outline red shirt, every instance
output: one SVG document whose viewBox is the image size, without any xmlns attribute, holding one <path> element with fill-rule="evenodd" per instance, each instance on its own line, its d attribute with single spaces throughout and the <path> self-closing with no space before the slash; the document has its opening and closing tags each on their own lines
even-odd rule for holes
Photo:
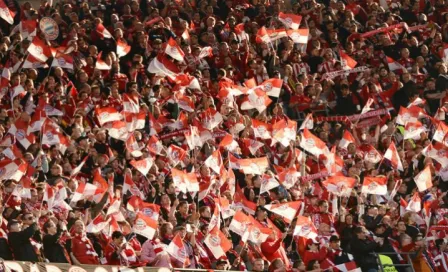
<svg viewBox="0 0 448 272">
<path fill-rule="evenodd" d="M 92 264 L 97 265 L 99 264 L 99 260 L 97 255 L 90 240 L 85 236 L 75 235 L 72 239 L 71 245 L 72 247 L 72 252 L 76 259 L 82 264 Z"/>
<path fill-rule="evenodd" d="M 119 265 L 121 264 L 120 259 L 120 257 L 117 251 L 119 249 L 113 243 L 109 243 L 105 248 L 104 251 L 104 255 L 107 261 L 107 265 Z"/>
</svg>

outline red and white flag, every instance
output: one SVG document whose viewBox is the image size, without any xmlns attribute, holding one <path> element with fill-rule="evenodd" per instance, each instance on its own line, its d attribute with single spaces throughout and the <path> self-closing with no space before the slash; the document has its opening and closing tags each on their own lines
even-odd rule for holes
<svg viewBox="0 0 448 272">
<path fill-rule="evenodd" d="M 420 140 L 421 138 L 421 134 L 427 131 L 426 130 L 426 129 L 421 122 L 418 121 L 414 123 L 411 122 L 407 122 L 405 126 L 404 137 L 405 141 L 407 139 Z"/>
<path fill-rule="evenodd" d="M 193 126 L 190 126 L 190 129 L 184 133 L 185 138 L 190 149 L 191 150 L 192 150 L 196 147 L 202 147 L 204 143 L 203 142 L 201 138 L 197 127 Z"/>
<path fill-rule="evenodd" d="M 128 139 L 129 135 L 129 133 L 127 129 L 127 123 L 123 121 L 115 121 L 107 125 L 106 128 L 108 131 L 108 135 L 112 138 L 123 141 L 125 141 Z"/>
<path fill-rule="evenodd" d="M 215 150 L 205 161 L 204 164 L 211 169 L 216 173 L 219 175 L 220 173 L 221 168 L 223 167 L 223 163 L 220 151 L 219 150 Z"/>
<path fill-rule="evenodd" d="M 252 119 L 252 128 L 254 132 L 254 136 L 258 138 L 265 139 L 271 139 L 271 137 L 272 125 L 259 121 L 255 119 Z"/>
<path fill-rule="evenodd" d="M 367 194 L 382 195 L 386 195 L 387 193 L 387 178 L 385 177 L 373 177 L 366 176 L 364 179 L 362 186 L 362 193 Z"/>
<path fill-rule="evenodd" d="M 393 71 L 398 70 L 407 71 L 407 69 L 398 62 L 391 58 L 386 56 L 387 60 L 387 62 L 389 70 L 393 72 Z"/>
<path fill-rule="evenodd" d="M 141 160 L 135 161 L 137 160 L 132 160 L 130 163 L 131 165 L 143 175 L 146 176 L 151 168 L 154 162 L 154 160 L 152 157 L 148 157 Z"/>
<path fill-rule="evenodd" d="M 147 68 L 148 72 L 154 74 L 162 76 L 167 76 L 172 79 L 175 79 L 178 74 L 182 72 L 181 71 L 177 64 L 170 60 L 163 54 L 158 54 L 150 63 Z"/>
<path fill-rule="evenodd" d="M 266 192 L 279 186 L 280 185 L 278 181 L 272 176 L 268 174 L 264 174 L 261 179 L 260 194 L 262 194 Z"/>
<path fill-rule="evenodd" d="M 232 244 L 227 238 L 220 230 L 218 226 L 215 226 L 204 239 L 204 243 L 212 253 L 215 258 L 218 259 L 223 256 L 225 256 L 227 251 L 228 251 L 232 248 Z"/>
<path fill-rule="evenodd" d="M 200 52 L 197 58 L 200 59 L 207 57 L 212 57 L 213 55 L 213 48 L 209 46 L 204 46 L 206 47 L 201 48 Z"/>
<path fill-rule="evenodd" d="M 439 122 L 437 128 L 435 132 L 434 131 L 433 140 L 434 140 L 438 142 L 443 143 L 447 146 L 448 146 L 448 138 L 446 137 L 448 132 L 448 126 L 443 122 Z"/>
<path fill-rule="evenodd" d="M 52 67 L 59 67 L 73 70 L 74 68 L 74 61 L 72 56 L 67 54 L 62 54 L 64 53 L 57 52 L 55 57 L 54 58 L 52 63 Z"/>
<path fill-rule="evenodd" d="M 233 169 L 238 169 L 240 170 L 247 175 L 248 174 L 261 175 L 267 170 L 269 166 L 269 162 L 267 157 L 254 158 L 248 159 L 239 159 L 235 158 L 232 154 L 229 154 L 230 162 L 230 167 Z"/>
<path fill-rule="evenodd" d="M 174 94 L 174 98 L 178 105 L 180 109 L 182 109 L 189 112 L 194 112 L 195 110 L 195 108 L 194 101 L 189 97 L 185 95 L 180 92 L 178 92 Z"/>
<path fill-rule="evenodd" d="M 339 148 L 346 150 L 347 150 L 349 145 L 351 144 L 355 144 L 356 142 L 356 141 L 353 135 L 347 130 L 345 130 L 343 134 L 343 136 L 339 143 Z"/>
<path fill-rule="evenodd" d="M 181 192 L 185 193 L 190 192 L 196 192 L 200 191 L 199 184 L 195 172 L 188 173 L 184 171 L 178 170 L 174 168 L 171 171 L 173 182 L 176 188 L 178 188 Z"/>
<path fill-rule="evenodd" d="M 302 16 L 297 15 L 293 14 L 287 14 L 280 12 L 279 11 L 278 19 L 288 28 L 296 30 L 299 29 L 300 23 L 302 19 Z"/>
<path fill-rule="evenodd" d="M 283 217 L 289 221 L 287 222 L 292 222 L 292 221 L 295 217 L 296 214 L 299 210 L 302 205 L 302 201 L 297 201 L 293 202 L 272 204 L 265 205 L 264 208 L 271 212 L 272 212 Z"/>
<path fill-rule="evenodd" d="M 237 152 L 238 147 L 239 149 L 239 145 L 238 143 L 231 134 L 226 134 L 223 138 L 219 144 L 219 147 L 229 151 L 232 152 Z"/>
<path fill-rule="evenodd" d="M 435 160 L 439 163 L 441 164 L 442 168 L 444 168 L 448 166 L 448 147 L 443 144 L 438 142 L 434 142 L 434 144 L 430 144 L 424 148 L 421 152 L 424 156 L 429 157 Z"/>
<path fill-rule="evenodd" d="M 278 178 L 284 188 L 285 187 L 286 189 L 290 189 L 298 182 L 301 175 L 295 168 L 288 168 L 290 169 L 286 169 L 278 174 Z"/>
<path fill-rule="evenodd" d="M 102 70 L 110 70 L 111 68 L 111 66 L 106 63 L 102 58 L 102 52 L 100 52 L 97 57 L 96 60 L 95 69 Z"/>
<path fill-rule="evenodd" d="M 419 192 L 423 192 L 429 189 L 433 186 L 432 182 L 432 178 L 430 166 L 429 165 L 425 167 L 425 169 L 418 173 L 414 178 L 414 180 L 418 188 Z"/>
<path fill-rule="evenodd" d="M 241 110 L 244 110 L 257 109 L 260 113 L 264 111 L 272 102 L 272 101 L 264 91 L 258 88 L 248 94 L 244 99 L 241 105 Z"/>
<path fill-rule="evenodd" d="M 297 219 L 296 226 L 295 226 L 293 235 L 296 236 L 303 237 L 309 239 L 314 239 L 318 236 L 318 232 L 317 229 L 312 221 L 309 217 L 301 216 L 300 215 L 296 217 Z"/>
<path fill-rule="evenodd" d="M 17 182 L 20 181 L 23 176 L 27 170 L 28 166 L 29 165 L 20 159 L 11 160 L 7 159 L 3 159 L 0 163 L 0 180 L 5 180 L 9 179 L 17 181 Z"/>
<path fill-rule="evenodd" d="M 276 97 L 278 98 L 280 94 L 281 89 L 283 84 L 283 80 L 281 79 L 276 78 L 272 78 L 263 82 L 260 86 L 268 96 Z"/>
<path fill-rule="evenodd" d="M 22 68 L 27 69 L 47 68 L 48 68 L 48 65 L 44 62 L 41 61 L 30 54 L 28 54 L 28 55 L 22 66 Z"/>
<path fill-rule="evenodd" d="M 304 120 L 301 125 L 299 129 L 300 130 L 306 129 L 311 130 L 314 128 L 314 121 L 312 113 L 309 113 Z"/>
<path fill-rule="evenodd" d="M 230 230 L 241 236 L 243 236 L 245 231 L 247 228 L 247 226 L 246 226 L 250 221 L 249 216 L 245 214 L 241 211 L 237 211 L 234 216 L 229 226 L 229 230 Z"/>
<path fill-rule="evenodd" d="M 327 189 L 327 190 L 335 195 L 340 196 L 350 196 L 351 192 L 355 185 L 356 181 L 356 179 L 354 178 L 337 175 L 330 177 L 322 183 Z"/>
<path fill-rule="evenodd" d="M 126 208 L 131 211 L 134 212 L 139 212 L 139 210 L 142 214 L 151 218 L 154 220 L 158 220 L 160 213 L 160 206 L 156 204 L 144 202 L 141 198 L 135 195 L 128 200 Z"/>
<path fill-rule="evenodd" d="M 163 145 L 155 135 L 154 135 L 150 137 L 147 143 L 147 147 L 149 151 L 150 152 L 155 155 L 160 155 L 164 148 Z"/>
<path fill-rule="evenodd" d="M 126 126 L 128 130 L 129 131 L 133 131 L 146 128 L 145 127 L 146 117 L 146 113 L 142 108 L 139 113 L 134 113 L 123 111 L 122 114 L 126 122 Z"/>
<path fill-rule="evenodd" d="M 309 29 L 299 29 L 295 30 L 287 30 L 286 32 L 288 37 L 292 39 L 293 42 L 297 44 L 301 44 L 305 45 L 308 43 L 309 39 Z"/>
<path fill-rule="evenodd" d="M 134 182 L 132 178 L 132 175 L 130 171 L 129 171 L 125 173 L 124 181 L 122 190 L 123 192 L 123 196 L 127 196 L 125 195 L 129 192 L 132 196 L 133 195 L 140 197 L 141 199 L 145 199 L 145 197 L 141 191 L 139 189 Z"/>
<path fill-rule="evenodd" d="M 201 117 L 203 127 L 209 130 L 213 130 L 216 127 L 223 121 L 223 117 L 222 116 L 219 112 L 214 109 L 210 107 L 207 110 L 200 114 L 200 119 Z"/>
<path fill-rule="evenodd" d="M 271 146 L 276 145 L 274 144 L 278 142 L 281 143 L 284 147 L 288 147 L 290 145 L 291 141 L 296 142 L 297 124 L 295 121 L 289 120 L 286 121 L 283 119 L 279 121 L 273 124 L 272 129 L 272 141 Z"/>
<path fill-rule="evenodd" d="M 271 39 L 265 27 L 263 25 L 258 31 L 256 35 L 256 42 L 259 43 L 263 43 L 261 42 L 267 43 L 271 43 Z"/>
<path fill-rule="evenodd" d="M 403 168 L 401 160 L 399 156 L 399 154 L 393 141 L 392 141 L 389 146 L 389 147 L 384 155 L 384 158 L 388 159 L 391 163 L 394 168 L 399 170 L 400 171 L 404 171 Z"/>
<path fill-rule="evenodd" d="M 106 107 L 102 108 L 99 108 L 95 109 L 95 112 L 99 122 L 102 127 L 105 123 L 122 120 L 123 118 L 122 114 L 121 114 L 113 107 Z"/>
<path fill-rule="evenodd" d="M 125 94 L 127 93 L 123 94 L 123 112 L 128 112 L 137 114 L 140 112 L 139 99 L 139 98 L 131 94 Z"/>
<path fill-rule="evenodd" d="M 383 157 L 372 145 L 364 145 L 360 147 L 359 150 L 362 151 L 364 160 L 365 160 L 374 164 L 375 164 L 381 161 Z"/>
<path fill-rule="evenodd" d="M 89 156 L 88 155 L 84 157 L 84 158 L 79 165 L 74 168 L 71 172 L 70 177 L 75 177 L 81 170 L 84 166 Z"/>
<path fill-rule="evenodd" d="M 354 261 L 350 261 L 352 262 L 349 262 L 337 265 L 334 267 L 337 268 L 339 271 L 344 272 L 362 272 L 361 268 L 358 268 L 356 262 Z"/>
<path fill-rule="evenodd" d="M 422 208 L 421 205 L 421 199 L 419 195 L 419 192 L 415 192 L 411 199 L 408 203 L 408 205 L 406 208 L 406 210 L 416 212 L 416 213 L 420 212 Z"/>
<path fill-rule="evenodd" d="M 66 150 L 69 147 L 70 143 L 68 139 L 61 131 L 58 125 L 54 123 L 51 119 L 47 119 L 44 123 L 43 127 L 42 128 L 42 137 L 41 142 L 42 144 L 51 145 L 59 145 L 60 150 L 64 155 Z"/>
<path fill-rule="evenodd" d="M 29 125 L 23 121 L 19 118 L 15 123 L 11 125 L 10 130 L 9 128 L 8 133 L 12 134 L 19 143 L 26 149 L 32 144 L 34 144 L 36 141 L 35 135 L 32 133 L 28 133 Z"/>
<path fill-rule="evenodd" d="M 189 265 L 190 261 L 189 260 L 189 255 L 188 255 L 183 241 L 181 237 L 180 237 L 178 233 L 173 239 L 166 249 L 166 252 L 170 255 L 175 259 L 180 262 L 185 266 Z"/>
<path fill-rule="evenodd" d="M 136 217 L 135 220 L 132 230 L 135 233 L 143 236 L 150 240 L 153 239 L 154 235 L 156 232 L 158 228 L 158 222 L 150 217 L 145 215 L 142 212 L 138 212 Z"/>
<path fill-rule="evenodd" d="M 112 34 L 105 28 L 103 24 L 99 23 L 96 28 L 97 33 L 99 34 L 101 38 L 106 38 L 108 39 L 112 38 Z"/>
<path fill-rule="evenodd" d="M 81 200 L 86 200 L 93 196 L 97 193 L 98 187 L 90 183 L 81 183 L 83 182 L 79 183 L 77 188 L 72 197 L 71 201 L 72 203 L 76 203 Z"/>
<path fill-rule="evenodd" d="M 91 221 L 89 225 L 86 226 L 86 232 L 89 233 L 98 233 L 108 226 L 111 219 L 110 218 L 106 220 L 103 215 L 103 214 L 100 213 L 95 219 Z"/>
<path fill-rule="evenodd" d="M 302 134 L 300 145 L 304 150 L 318 157 L 320 155 L 324 155 L 329 153 L 328 147 L 326 145 L 323 141 L 314 135 L 307 129 L 305 128 Z"/>
<path fill-rule="evenodd" d="M 0 17 L 10 24 L 12 25 L 14 22 L 15 13 L 8 8 L 8 7 L 3 0 L 0 0 Z"/>
<path fill-rule="evenodd" d="M 347 54 L 341 51 L 340 50 L 340 55 L 341 67 L 345 70 L 349 70 L 355 68 L 357 64 L 357 62 Z M 367 106 L 368 102 L 369 104 L 369 100 L 366 105 Z M 362 114 L 365 112 L 360 113 Z M 364 109 L 362 110 L 364 111 Z"/>
<path fill-rule="evenodd" d="M 117 41 L 117 56 L 120 58 L 127 55 L 131 50 L 131 46 L 126 43 L 126 41 L 122 41 L 121 39 Z"/>
<path fill-rule="evenodd" d="M 43 41 L 37 36 L 35 36 L 32 42 L 29 46 L 27 50 L 33 56 L 40 61 L 45 62 L 49 59 L 48 58 L 52 57 L 52 51 L 50 47 Z"/>
<path fill-rule="evenodd" d="M 406 123 L 411 122 L 409 123 L 414 123 L 418 122 L 418 119 L 423 117 L 426 116 L 423 109 L 419 107 L 415 106 L 414 106 L 410 108 L 406 108 L 400 107 L 400 109 L 396 119 L 396 123 L 400 125 L 406 125 Z"/>
<path fill-rule="evenodd" d="M 400 216 L 402 216 L 406 213 L 406 209 L 408 206 L 408 202 L 401 197 L 400 198 Z"/>
<path fill-rule="evenodd" d="M 180 62 L 183 62 L 184 60 L 185 54 L 178 44 L 177 43 L 173 38 L 170 38 L 167 43 L 165 49 L 165 53 L 174 59 Z"/>
<path fill-rule="evenodd" d="M 265 145 L 261 142 L 249 138 L 245 138 L 243 139 L 242 139 L 245 146 L 248 148 L 252 155 L 255 155 L 258 150 Z"/>
</svg>

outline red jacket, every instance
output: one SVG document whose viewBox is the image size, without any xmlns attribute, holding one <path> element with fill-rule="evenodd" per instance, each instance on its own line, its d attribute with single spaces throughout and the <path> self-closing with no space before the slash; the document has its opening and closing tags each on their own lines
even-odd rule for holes
<svg viewBox="0 0 448 272">
<path fill-rule="evenodd" d="M 115 244 L 110 243 L 105 247 L 104 251 L 104 255 L 107 261 L 107 265 L 117 265 L 119 266 L 121 264 L 120 259 L 120 257 L 117 251 L 117 246 L 116 248 Z"/>
<path fill-rule="evenodd" d="M 278 258 L 282 259 L 282 260 L 286 267 L 289 267 L 289 260 L 287 257 L 284 247 L 282 243 L 282 238 L 278 238 L 275 242 L 273 238 L 268 238 L 266 241 L 261 244 L 261 250 L 263 254 L 269 262 L 271 262 L 276 259 Z"/>
<path fill-rule="evenodd" d="M 306 251 L 305 252 L 303 261 L 306 267 L 310 261 L 314 260 L 318 260 L 320 264 L 320 262 L 326 259 L 327 253 L 327 251 L 325 247 L 323 247 L 318 251 L 320 252 L 312 252 L 308 250 Z"/>
</svg>

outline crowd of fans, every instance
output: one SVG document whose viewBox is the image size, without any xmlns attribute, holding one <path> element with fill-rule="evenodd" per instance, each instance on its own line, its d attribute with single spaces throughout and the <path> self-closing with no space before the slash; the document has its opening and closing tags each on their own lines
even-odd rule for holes
<svg viewBox="0 0 448 272">
<path fill-rule="evenodd" d="M 1 217 L 0 257 L 6 260 L 81 264 L 261 271 L 380 271 L 379 263 L 412 264 L 416 271 L 448 271 L 447 229 L 448 131 L 445 121 L 448 85 L 448 49 L 448 3 L 444 0 L 194 0 L 40 1 L 39 7 L 13 0 L 0 0 L 0 63 L 1 67 L 0 142 Z M 405 266 L 390 267 L 388 271 L 410 271 Z M 387 258 L 381 252 L 396 252 Z"/>
</svg>

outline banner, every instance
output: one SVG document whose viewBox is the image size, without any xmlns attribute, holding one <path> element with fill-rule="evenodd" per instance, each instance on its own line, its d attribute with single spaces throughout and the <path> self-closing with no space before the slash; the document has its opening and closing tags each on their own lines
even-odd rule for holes
<svg viewBox="0 0 448 272">
<path fill-rule="evenodd" d="M 359 114 L 348 116 L 319 116 L 315 118 L 315 121 L 318 122 L 326 121 L 331 122 L 347 122 L 345 123 L 351 122 L 353 123 L 363 119 L 370 118 L 386 114 L 388 113 L 388 109 L 377 109 L 379 110 L 374 110 L 361 115 Z M 372 121 L 368 121 L 373 123 L 373 119 Z"/>
<path fill-rule="evenodd" d="M 7 272 L 171 272 L 171 269 L 166 268 L 162 268 L 140 267 L 134 269 L 132 268 L 121 266 L 95 265 L 74 265 L 59 263 L 36 263 L 13 261 L 4 261 L 4 271 Z"/>
<path fill-rule="evenodd" d="M 387 27 L 380 28 L 375 30 L 371 31 L 361 34 L 361 37 L 364 38 L 370 37 L 379 33 L 388 32 L 393 30 L 400 29 L 404 27 L 406 23 L 399 23 L 401 24 L 397 24 Z"/>
<path fill-rule="evenodd" d="M 345 70 L 341 70 L 325 73 L 322 78 L 322 80 L 327 79 L 333 79 L 333 78 L 347 74 L 354 73 L 363 72 L 368 70 L 370 69 L 366 66 L 360 66 L 362 67 L 358 67 L 351 69 Z"/>
<path fill-rule="evenodd" d="M 309 175 L 301 177 L 301 181 L 304 182 L 305 182 L 321 178 L 324 178 L 330 176 L 330 174 L 326 171 L 321 171 L 321 172 L 311 175 Z"/>
</svg>

